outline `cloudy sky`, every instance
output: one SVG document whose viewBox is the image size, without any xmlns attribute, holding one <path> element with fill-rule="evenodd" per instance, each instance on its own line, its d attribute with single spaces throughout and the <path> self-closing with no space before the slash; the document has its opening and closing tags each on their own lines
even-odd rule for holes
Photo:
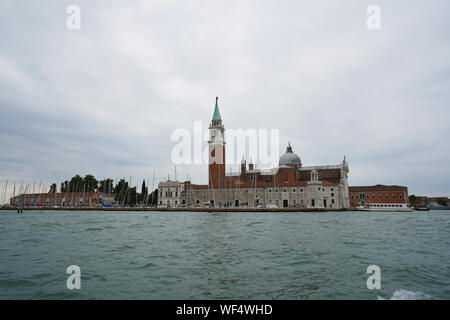
<svg viewBox="0 0 450 320">
<path fill-rule="evenodd" d="M 232 1 L 167 1 L 93 1 L 89 0 L 49 1 L 1 0 L 0 8 L 0 188 L 8 181 L 29 183 L 58 183 L 75 175 L 91 173 L 98 178 L 132 177 L 132 185 L 155 176 L 155 183 L 175 172 L 170 153 L 176 142 L 171 141 L 171 134 L 177 127 L 192 130 L 194 121 L 203 121 L 205 128 L 212 117 L 215 97 L 219 96 L 220 111 L 226 128 L 280 129 L 280 152 L 284 152 L 288 139 L 304 165 L 337 164 L 346 156 L 350 167 L 350 185 L 397 184 L 409 186 L 409 193 L 450 196 L 450 111 L 450 34 L 450 1 Z M 184 179 L 189 173 L 194 183 L 207 183 L 207 167 L 203 165 L 179 165 L 177 169 L 178 177 Z M 381 8 L 381 30 L 368 30 L 366 9 L 373 3 Z M 67 29 L 67 7 L 73 4 L 81 8 L 81 30 Z"/>
</svg>

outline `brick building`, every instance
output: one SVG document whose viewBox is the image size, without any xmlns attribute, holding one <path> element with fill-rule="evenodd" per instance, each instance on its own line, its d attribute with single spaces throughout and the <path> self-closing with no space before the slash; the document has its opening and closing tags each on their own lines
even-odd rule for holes
<svg viewBox="0 0 450 320">
<path fill-rule="evenodd" d="M 404 186 L 392 185 L 391 186 L 378 184 L 373 186 L 349 186 L 350 203 L 351 207 L 365 206 L 374 207 L 396 207 L 400 206 L 405 207 L 408 203 L 408 188 Z"/>
<path fill-rule="evenodd" d="M 189 181 L 184 182 L 184 187 L 181 193 L 181 206 L 192 207 L 277 207 L 300 208 L 322 208 L 335 209 L 346 208 L 350 207 L 347 180 L 349 169 L 345 158 L 340 164 L 321 166 L 303 166 L 299 156 L 293 152 L 291 145 L 287 145 L 286 152 L 279 158 L 279 166 L 271 169 L 257 169 L 255 164 L 251 162 L 247 164 L 246 159 L 242 160 L 239 172 L 226 173 L 225 152 L 225 132 L 218 106 L 217 97 L 212 120 L 209 127 L 209 151 L 208 184 L 203 185 L 193 184 Z M 158 199 L 159 205 L 164 206 L 164 200 L 168 199 Z"/>
<path fill-rule="evenodd" d="M 67 193 L 46 193 L 24 194 L 16 196 L 10 199 L 10 205 L 18 207 L 51 207 L 55 206 L 62 207 L 77 207 L 81 206 L 86 207 L 100 206 L 103 204 L 109 204 L 113 201 L 113 197 L 100 192 L 75 192 L 73 193 L 69 192 Z"/>
</svg>

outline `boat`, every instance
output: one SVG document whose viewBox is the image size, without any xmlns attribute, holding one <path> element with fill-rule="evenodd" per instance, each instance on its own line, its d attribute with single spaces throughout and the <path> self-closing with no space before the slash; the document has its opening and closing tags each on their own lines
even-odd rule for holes
<svg viewBox="0 0 450 320">
<path fill-rule="evenodd" d="M 405 204 L 366 204 L 365 206 L 361 205 L 356 208 L 359 211 L 363 211 L 382 212 L 411 212 L 414 210 L 410 207 L 409 207 Z"/>
</svg>

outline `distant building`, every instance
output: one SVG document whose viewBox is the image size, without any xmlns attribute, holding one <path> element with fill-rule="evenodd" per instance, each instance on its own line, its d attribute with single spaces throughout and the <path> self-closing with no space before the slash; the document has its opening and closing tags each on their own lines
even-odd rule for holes
<svg viewBox="0 0 450 320">
<path fill-rule="evenodd" d="M 444 196 L 442 197 L 428 197 L 428 202 L 435 206 L 436 205 L 449 206 L 449 201 L 448 197 Z"/>
<path fill-rule="evenodd" d="M 75 192 L 73 193 L 69 192 L 67 193 L 46 193 L 24 194 L 16 196 L 10 199 L 10 205 L 18 207 L 50 207 L 54 206 L 65 207 L 76 207 L 81 206 L 86 207 L 101 206 L 102 204 L 111 204 L 113 200 L 113 196 L 99 192 Z"/>
<path fill-rule="evenodd" d="M 365 206 L 386 207 L 391 207 L 401 205 L 403 206 L 408 204 L 408 188 L 404 186 L 392 185 L 391 186 L 378 184 L 373 186 L 349 186 L 350 203 L 351 207 Z"/>
<path fill-rule="evenodd" d="M 433 208 L 444 207 L 448 207 L 449 205 L 449 201 L 448 197 L 444 196 L 445 197 L 436 197 L 420 196 L 416 196 L 415 203 L 414 201 L 414 206 L 418 208 L 424 208 L 428 207 Z"/>
<path fill-rule="evenodd" d="M 181 205 L 182 201 L 182 193 L 184 190 L 185 185 L 183 182 L 173 181 L 169 179 L 164 182 L 160 182 L 158 185 L 158 206 L 163 207 L 177 207 Z"/>
</svg>

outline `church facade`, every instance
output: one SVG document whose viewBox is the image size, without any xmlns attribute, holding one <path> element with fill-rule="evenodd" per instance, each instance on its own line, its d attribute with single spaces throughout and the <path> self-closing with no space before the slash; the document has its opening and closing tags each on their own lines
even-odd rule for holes
<svg viewBox="0 0 450 320">
<path fill-rule="evenodd" d="M 345 159 L 340 163 L 335 165 L 315 166 L 303 166 L 300 158 L 293 150 L 289 142 L 284 154 L 280 157 L 278 166 L 270 169 L 256 169 L 255 164 L 242 160 L 239 172 L 226 174 L 225 149 L 225 132 L 218 106 L 218 97 L 216 102 L 212 120 L 209 127 L 209 149 L 208 184 L 203 185 L 193 184 L 188 180 L 183 183 L 176 206 L 193 207 L 221 207 L 276 208 L 341 209 L 350 207 L 348 183 L 348 164 Z M 176 205 L 164 196 L 172 194 L 166 190 L 158 201 L 162 207 L 169 203 Z"/>
</svg>

